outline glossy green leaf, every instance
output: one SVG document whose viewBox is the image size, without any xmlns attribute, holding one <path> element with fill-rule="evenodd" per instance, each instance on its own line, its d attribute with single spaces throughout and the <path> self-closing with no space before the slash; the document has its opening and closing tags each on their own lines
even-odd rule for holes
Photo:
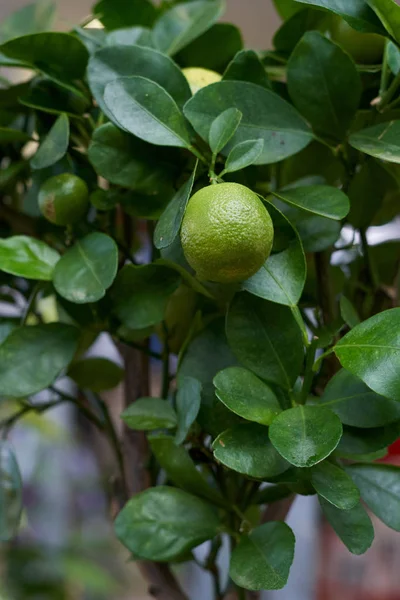
<svg viewBox="0 0 400 600">
<path fill-rule="evenodd" d="M 274 195 L 282 201 L 308 212 L 324 217 L 335 220 L 341 220 L 348 214 L 350 207 L 349 199 L 342 191 L 334 187 L 322 185 L 312 185 L 310 186 L 304 186 L 273 192 Z"/>
<path fill-rule="evenodd" d="M 257 273 L 241 284 L 242 289 L 267 300 L 289 306 L 296 306 L 301 296 L 306 278 L 306 260 L 300 239 L 296 230 L 281 212 L 273 204 L 266 204 L 273 222 L 275 234 L 273 247 L 271 255 Z"/>
<path fill-rule="evenodd" d="M 240 293 L 234 299 L 230 306 L 227 317 L 226 327 L 228 342 L 234 353 L 243 365 L 265 380 L 279 385 L 286 389 L 291 389 L 300 372 L 303 361 L 303 345 L 301 331 L 291 312 L 290 308 L 269 302 L 246 293 Z"/>
<path fill-rule="evenodd" d="M 280 454 L 292 464 L 298 467 L 310 467 L 320 462 L 332 453 L 338 444 L 342 434 L 342 426 L 338 417 L 327 409 L 314 406 L 297 406 L 297 407 L 286 410 L 276 417 L 271 426 L 269 432 L 271 441 Z"/>
<path fill-rule="evenodd" d="M 282 588 L 286 585 L 294 555 L 295 537 L 289 526 L 282 522 L 273 521 L 259 526 L 254 529 L 247 535 L 242 536 L 237 546 L 232 552 L 229 573 L 234 582 L 240 587 L 251 590 L 277 590 Z"/>
<path fill-rule="evenodd" d="M 349 141 L 352 146 L 360 151 L 379 159 L 398 164 L 400 163 L 400 144 L 399 140 L 400 132 L 400 120 L 398 121 L 391 121 L 382 123 L 354 133 L 350 136 Z"/>
<path fill-rule="evenodd" d="M 183 3 L 169 9 L 158 19 L 153 28 L 153 37 L 156 47 L 165 54 L 171 55 L 175 54 L 191 42 L 202 34 L 216 22 L 224 11 L 224 4 L 223 0 L 194 0 L 194 1 Z"/>
<path fill-rule="evenodd" d="M 163 318 L 169 297 L 179 285 L 180 277 L 175 271 L 163 265 L 151 264 L 142 266 L 126 265 L 119 273 L 112 291 L 114 302 L 114 312 L 124 325 L 132 329 L 141 329 L 159 323 Z"/>
<path fill-rule="evenodd" d="M 28 4 L 13 12 L 5 18 L 3 18 L 0 28 L 0 40 L 2 43 L 9 39 L 15 38 L 27 34 L 50 30 L 54 21 L 56 10 L 55 4 L 50 0 L 40 0 Z"/>
<path fill-rule="evenodd" d="M 400 531 L 400 468 L 392 465 L 376 464 L 354 464 L 346 466 L 346 470 L 359 488 L 361 493 L 361 497 L 378 518 L 382 520 L 387 526 L 397 531 Z"/>
<path fill-rule="evenodd" d="M 292 106 L 273 92 L 255 84 L 241 81 L 221 81 L 201 89 L 184 107 L 184 113 L 194 127 L 197 132 L 204 140 L 208 140 L 211 126 L 215 118 L 223 111 L 234 106 L 242 112 L 243 116 L 240 124 L 235 134 L 225 149 L 224 154 L 228 153 L 234 146 L 241 142 L 254 139 L 255 134 L 264 140 L 264 148 L 256 164 L 265 164 L 277 162 L 299 151 L 308 145 L 313 137 L 308 125 Z"/>
<path fill-rule="evenodd" d="M 10 444 L 3 439 L 0 443 L 0 540 L 3 542 L 9 541 L 16 535 L 20 521 L 22 509 L 22 484 L 20 471 L 15 454 Z"/>
<path fill-rule="evenodd" d="M 133 497 L 125 506 L 118 516 L 115 522 L 115 531 L 118 538 L 135 556 L 154 561 L 169 561 L 205 541 L 214 537 L 219 532 L 219 519 L 210 505 L 204 501 L 182 490 L 163 486 L 158 486 L 147 490 Z"/>
<path fill-rule="evenodd" d="M 53 274 L 53 283 L 58 293 L 68 300 L 79 304 L 95 302 L 104 297 L 106 291 L 111 285 L 117 273 L 118 263 L 118 249 L 113 239 L 105 234 L 96 232 L 79 239 L 66 253 L 57 264 Z"/>
<path fill-rule="evenodd" d="M 336 533 L 351 553 L 358 555 L 365 553 L 372 544 L 374 537 L 374 529 L 370 518 L 361 503 L 348 510 L 342 510 L 337 508 L 327 501 L 320 497 L 319 499 L 322 510 L 326 518 Z"/>
<path fill-rule="evenodd" d="M 45 243 L 34 238 L 22 235 L 19 235 L 6 238 L 0 240 L 0 270 L 13 275 L 30 279 L 42 280 L 46 281 L 51 280 L 54 268 L 60 258 L 59 253 Z"/>
<path fill-rule="evenodd" d="M 223 80 L 243 81 L 253 83 L 271 90 L 271 84 L 263 64 L 254 50 L 242 50 L 235 55 L 223 75 Z"/>
<path fill-rule="evenodd" d="M 25 143 L 31 139 L 29 134 L 28 134 L 23 131 L 16 129 L 4 127 L 0 127 L 0 144 L 7 144 L 17 142 L 21 142 Z"/>
<path fill-rule="evenodd" d="M 400 430 L 399 423 L 397 422 L 392 424 L 381 427 L 363 429 L 356 427 L 345 426 L 342 437 L 336 449 L 335 453 L 339 456 L 353 460 L 359 460 L 359 456 L 367 456 L 385 450 L 386 447 L 397 440 L 400 434 Z"/>
<path fill-rule="evenodd" d="M 94 131 L 88 151 L 89 159 L 98 174 L 114 184 L 133 189 L 137 191 L 150 194 L 166 181 L 173 167 L 167 163 L 154 147 L 131 135 L 122 131 L 111 123 L 107 123 Z"/>
<path fill-rule="evenodd" d="M 389 34 L 400 44 L 400 6 L 393 0 L 367 0 L 368 6 L 372 8 L 382 23 Z"/>
<path fill-rule="evenodd" d="M 213 444 L 214 458 L 229 468 L 242 474 L 260 479 L 273 477 L 282 473 L 289 467 L 288 463 L 278 453 L 272 445 L 268 437 L 268 429 L 264 426 L 254 423 L 241 423 L 223 432 L 214 440 Z"/>
<path fill-rule="evenodd" d="M 145 430 L 166 429 L 175 428 L 177 421 L 177 417 L 175 412 L 168 401 L 159 398 L 149 397 L 145 397 L 137 400 L 126 408 L 120 415 L 122 419 L 129 428 L 136 430 Z"/>
<path fill-rule="evenodd" d="M 341 369 L 329 382 L 320 400 L 322 404 L 338 415 L 341 420 L 344 424 L 360 428 L 369 428 L 378 427 L 392 423 L 400 419 L 400 404 L 395 401 L 377 394 L 364 384 L 361 380 L 344 369 Z"/>
<path fill-rule="evenodd" d="M 197 164 L 190 178 L 181 186 L 165 209 L 158 222 L 154 231 L 154 244 L 157 249 L 161 249 L 170 246 L 178 235 L 186 208 L 188 202 L 192 191 L 197 169 Z"/>
<path fill-rule="evenodd" d="M 360 323 L 360 319 L 356 309 L 349 299 L 345 296 L 343 294 L 340 298 L 340 309 L 341 317 L 350 328 L 354 327 Z"/>
<path fill-rule="evenodd" d="M 400 307 L 382 312 L 372 317 L 355 327 L 338 342 L 335 347 L 335 352 L 343 367 L 361 379 L 373 390 L 377 393 L 400 402 L 400 371 L 398 367 L 400 362 L 400 334 L 398 325 L 400 321 Z"/>
<path fill-rule="evenodd" d="M 181 488 L 198 496 L 224 506 L 224 502 L 219 492 L 208 484 L 185 449 L 181 446 L 176 445 L 172 436 L 164 435 L 153 435 L 149 437 L 150 445 L 153 453 L 160 466 L 164 469 L 169 479 L 176 485 Z"/>
<path fill-rule="evenodd" d="M 280 404 L 273 390 L 250 371 L 241 367 L 230 367 L 221 371 L 215 376 L 213 381 L 216 389 L 216 394 L 219 399 L 231 411 L 247 420 L 256 422 L 265 425 L 270 425 L 273 420 L 281 411 Z"/>
<path fill-rule="evenodd" d="M 105 42 L 107 46 L 124 45 L 130 46 L 134 45 L 150 47 L 153 47 L 153 42 L 150 29 L 138 26 L 128 27 L 120 28 L 110 32 L 106 37 Z"/>
<path fill-rule="evenodd" d="M 191 427 L 195 421 L 200 410 L 202 385 L 199 380 L 189 376 L 182 376 L 179 381 L 179 385 L 176 397 L 177 427 L 175 438 L 175 443 L 180 444 L 184 442 Z"/>
<path fill-rule="evenodd" d="M 209 135 L 209 141 L 210 147 L 214 155 L 216 155 L 223 150 L 223 149 L 235 133 L 240 123 L 242 116 L 241 112 L 235 108 L 231 108 L 224 111 L 219 115 L 216 118 L 211 125 Z"/>
<path fill-rule="evenodd" d="M 294 104 L 304 117 L 308 119 L 317 133 L 325 134 L 337 139 L 342 139 L 345 135 L 360 103 L 361 91 L 361 81 L 356 67 L 351 57 L 338 46 L 317 32 L 313 31 L 305 34 L 291 55 L 288 65 L 287 77 L 289 93 Z"/>
<path fill-rule="evenodd" d="M 225 168 L 221 175 L 222 176 L 229 173 L 244 169 L 249 166 L 257 162 L 263 150 L 264 140 L 260 138 L 256 140 L 248 140 L 240 143 L 233 147 L 228 156 L 226 161 Z"/>
<path fill-rule="evenodd" d="M 362 32 L 369 32 L 386 34 L 379 20 L 365 0 L 353 0 L 350 2 L 347 0 L 295 0 L 303 5 L 306 4 L 325 9 L 342 17 L 355 29 Z"/>
<path fill-rule="evenodd" d="M 79 331 L 74 327 L 62 324 L 45 324 L 47 325 L 25 326 L 13 330 L 0 346 L 0 387 L 2 396 L 19 397 L 28 396 L 47 388 L 70 363 L 78 347 Z"/>
<path fill-rule="evenodd" d="M 310 30 L 317 30 L 324 25 L 327 19 L 327 15 L 321 11 L 304 8 L 301 10 L 296 12 L 284 22 L 276 32 L 273 38 L 273 45 L 278 52 L 287 53 L 291 53 L 302 37 L 304 33 Z"/>
<path fill-rule="evenodd" d="M 358 489 L 348 474 L 341 468 L 326 460 L 311 468 L 311 482 L 318 494 L 320 496 L 338 508 L 344 510 L 348 510 L 354 507 L 360 501 L 360 494 Z"/>
<path fill-rule="evenodd" d="M 397 45 L 390 41 L 387 41 L 386 51 L 387 57 L 387 63 L 390 69 L 395 76 L 400 72 L 400 50 Z"/>
<path fill-rule="evenodd" d="M 66 374 L 82 389 L 88 389 L 95 392 L 101 392 L 105 390 L 109 390 L 115 388 L 122 380 L 124 376 L 124 370 L 120 366 L 106 358 L 100 357 L 88 357 L 72 363 Z"/>
<path fill-rule="evenodd" d="M 183 115 L 172 97 L 159 85 L 153 81 L 142 77 L 128 77 L 115 80 L 107 85 L 104 94 L 104 100 L 109 112 L 115 121 L 129 132 L 146 141 L 158 145 L 165 146 L 190 147 L 191 143 L 189 132 Z"/>
<path fill-rule="evenodd" d="M 120 45 L 100 49 L 90 58 L 87 71 L 89 84 L 93 95 L 105 115 L 110 116 L 103 98 L 107 84 L 121 77 L 137 75 L 148 78 L 162 86 L 174 99 L 180 107 L 191 97 L 189 84 L 179 68 L 170 58 L 153 49 L 139 46 L 130 46 Z"/>
<path fill-rule="evenodd" d="M 25 35 L 8 41 L 0 46 L 0 52 L 10 58 L 21 61 L 57 80 L 64 81 L 69 81 L 83 77 L 85 72 L 88 59 L 88 53 L 85 47 L 76 36 L 60 32 L 44 32 Z"/>
<path fill-rule="evenodd" d="M 240 30 L 234 25 L 230 23 L 217 23 L 179 52 L 176 58 L 178 64 L 184 67 L 200 67 L 213 70 L 218 72 L 222 72 L 234 55 L 242 49 L 243 43 Z"/>
<path fill-rule="evenodd" d="M 93 13 L 103 24 L 107 30 L 111 30 L 138 25 L 143 26 L 152 26 L 157 15 L 157 10 L 150 0 L 135 0 L 134 3 L 129 0 L 101 0 L 94 5 Z"/>
<path fill-rule="evenodd" d="M 50 166 L 61 160 L 66 153 L 68 148 L 70 131 L 68 118 L 65 114 L 61 114 L 58 118 L 41 144 L 38 150 L 31 160 L 30 162 L 32 169 L 42 169 Z"/>
</svg>

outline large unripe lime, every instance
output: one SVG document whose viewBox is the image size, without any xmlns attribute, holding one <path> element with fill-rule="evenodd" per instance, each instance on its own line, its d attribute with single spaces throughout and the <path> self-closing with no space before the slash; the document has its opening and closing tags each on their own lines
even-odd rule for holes
<svg viewBox="0 0 400 600">
<path fill-rule="evenodd" d="M 222 77 L 219 73 L 211 70 L 198 67 L 190 67 L 182 70 L 188 82 L 193 95 L 202 88 L 214 83 L 221 81 Z"/>
<path fill-rule="evenodd" d="M 350 54 L 357 63 L 366 64 L 375 64 L 381 62 L 385 43 L 385 38 L 379 34 L 367 33 L 362 33 L 355 30 L 343 19 L 337 17 L 332 21 L 331 30 L 332 41 L 334 41 Z"/>
<path fill-rule="evenodd" d="M 89 202 L 88 197 L 88 189 L 85 182 L 81 178 L 69 173 L 64 173 L 50 178 L 41 186 L 38 197 L 40 210 L 46 219 L 55 224 L 65 226 L 79 221 L 85 214 L 87 210 Z"/>
<path fill-rule="evenodd" d="M 235 183 L 224 183 L 206 187 L 198 191 L 189 201 L 183 220 L 181 232 L 181 242 L 186 259 L 201 279 L 223 283 L 243 281 L 257 272 L 265 262 L 271 252 L 273 241 L 273 225 L 268 211 L 255 193 L 245 186 Z"/>
</svg>

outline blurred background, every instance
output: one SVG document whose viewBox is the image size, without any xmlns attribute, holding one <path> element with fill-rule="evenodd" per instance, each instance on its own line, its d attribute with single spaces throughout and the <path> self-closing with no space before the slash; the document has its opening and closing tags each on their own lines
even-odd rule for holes
<svg viewBox="0 0 400 600">
<path fill-rule="evenodd" d="M 109 518 L 109 503 L 105 492 L 104 475 L 108 470 L 108 451 L 85 420 L 77 415 L 70 407 L 64 406 L 40 416 L 26 418 L 14 429 L 11 440 L 16 450 L 23 477 L 25 511 L 20 535 L 16 541 L 0 549 L 0 600 L 149 600 L 144 582 L 127 552 L 115 541 Z M 400 557 L 400 538 L 374 519 L 377 537 L 373 548 L 362 557 L 351 555 L 322 521 L 314 497 L 298 497 L 289 516 L 289 523 L 296 533 L 297 542 L 295 560 L 288 585 L 283 591 L 264 593 L 264 600 L 368 600 L 400 600 L 400 578 L 397 567 Z M 261 49 L 270 48 L 273 34 L 280 23 L 271 0 L 227 0 L 228 9 L 224 19 L 240 26 L 246 46 Z M 193 563 L 176 569 L 191 600 L 207 600 L 212 597 L 209 576 Z M 89 0 L 58 0 L 57 28 L 66 30 L 85 19 L 93 2 Z M 121 361 L 120 356 L 106 337 L 101 337 L 92 350 L 93 354 Z M 0 22 L 11 12 L 28 3 L 24 0 L 0 0 Z M 117 418 L 121 405 L 121 390 L 116 389 L 108 393 L 105 398 Z M 158 393 L 157 365 L 153 365 L 153 393 Z M 196 552 L 199 559 L 208 552 L 201 546 Z M 53 308 L 48 306 L 49 320 Z M 69 383 L 64 383 L 67 392 Z"/>
</svg>

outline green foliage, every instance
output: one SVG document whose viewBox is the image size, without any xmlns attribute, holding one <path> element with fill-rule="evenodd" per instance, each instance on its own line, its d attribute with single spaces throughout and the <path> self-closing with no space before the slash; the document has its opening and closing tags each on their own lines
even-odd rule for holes
<svg viewBox="0 0 400 600">
<path fill-rule="evenodd" d="M 55 7 L 42 0 L 9 16 L 0 27 L 0 65 L 29 69 L 30 79 L 17 85 L 4 80 L 0 91 L 0 290 L 0 395 L 6 409 L 18 403 L 17 412 L 0 424 L 0 537 L 7 542 L 17 531 L 22 508 L 21 483 L 17 462 L 5 437 L 21 416 L 70 401 L 108 438 L 119 471 L 103 473 L 115 506 L 123 506 L 115 521 L 116 535 L 135 558 L 153 562 L 148 573 L 158 573 L 176 589 L 172 574 L 158 562 L 189 562 L 196 545 L 211 540 L 205 566 L 221 586 L 218 556 L 223 534 L 231 538 L 230 579 L 237 587 L 252 590 L 283 588 L 287 580 L 294 553 L 294 535 L 283 522 L 269 521 L 263 506 L 281 502 L 284 510 L 296 494 L 317 494 L 324 515 L 340 539 L 355 555 L 367 551 L 373 540 L 373 525 L 359 498 L 388 526 L 400 531 L 400 468 L 377 463 L 400 434 L 399 243 L 387 239 L 385 226 L 399 215 L 400 8 L 391 0 L 281 0 L 275 3 L 284 22 L 274 37 L 274 50 L 245 50 L 238 27 L 218 21 L 224 10 L 223 0 L 164 1 L 136 0 L 100 0 L 92 10 L 105 29 L 78 26 L 70 33 L 50 31 Z M 241 184 L 264 201 L 274 225 L 272 254 L 252 277 L 231 284 L 214 283 L 212 257 L 202 250 L 208 281 L 195 274 L 184 255 L 179 234 L 191 196 L 207 187 L 212 197 L 221 183 Z M 243 225 L 234 209 L 219 217 L 211 249 L 217 253 L 221 236 L 228 241 L 218 264 L 227 261 Z M 115 427 L 101 393 L 124 382 L 123 427 Z M 361 55 L 350 50 L 370 37 L 386 47 L 381 64 L 365 65 Z M 193 94 L 182 68 L 214 69 L 217 83 L 205 85 Z M 124 369 L 91 349 L 100 333 L 114 343 L 124 361 Z M 73 381 L 77 391 L 67 395 L 57 383 L 65 375 Z M 38 404 L 35 394 L 45 391 L 51 402 Z M 248 231 L 246 241 L 251 250 L 256 232 Z M 346 28 L 346 42 L 337 35 L 336 26 Z"/>
</svg>

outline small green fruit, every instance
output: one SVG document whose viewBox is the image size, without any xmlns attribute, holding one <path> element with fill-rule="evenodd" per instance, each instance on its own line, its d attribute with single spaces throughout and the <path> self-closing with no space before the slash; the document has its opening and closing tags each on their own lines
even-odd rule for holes
<svg viewBox="0 0 400 600">
<path fill-rule="evenodd" d="M 340 18 L 335 18 L 332 23 L 331 28 L 331 36 L 334 41 L 350 54 L 357 63 L 364 64 L 376 64 L 381 62 L 385 44 L 385 38 L 379 34 L 367 33 L 362 33 L 355 30 L 344 20 Z"/>
<path fill-rule="evenodd" d="M 57 225 L 64 226 L 77 222 L 84 216 L 87 210 L 89 202 L 88 195 L 88 189 L 85 182 L 80 178 L 68 172 L 63 174 L 54 176 L 49 179 L 41 186 L 38 199 L 40 210 L 45 218 L 52 223 Z"/>
</svg>

